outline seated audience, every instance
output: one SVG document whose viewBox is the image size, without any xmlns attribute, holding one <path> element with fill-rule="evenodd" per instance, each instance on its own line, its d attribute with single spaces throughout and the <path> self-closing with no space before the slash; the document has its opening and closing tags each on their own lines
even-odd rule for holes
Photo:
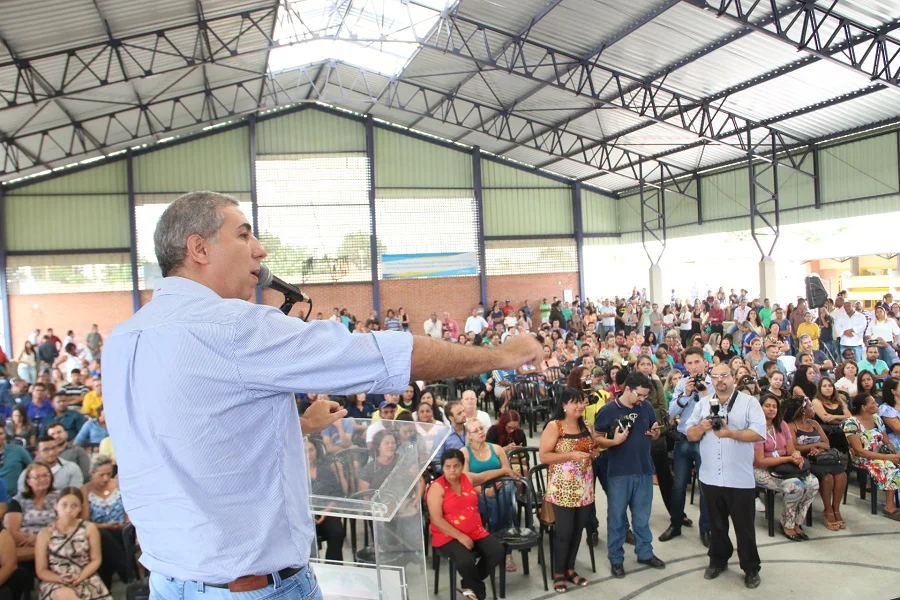
<svg viewBox="0 0 900 600">
<path fill-rule="evenodd" d="M 97 417 L 90 419 L 84 423 L 72 442 L 75 445 L 93 447 L 98 446 L 103 439 L 110 437 L 106 425 L 106 420 L 102 405 L 96 411 Z"/>
<path fill-rule="evenodd" d="M 784 420 L 788 425 L 793 436 L 796 449 L 805 457 L 809 459 L 812 474 L 816 477 L 819 483 L 819 493 L 822 499 L 824 508 L 823 520 L 827 529 L 834 531 L 845 528 L 846 524 L 841 515 L 840 508 L 847 485 L 847 473 L 836 452 L 832 451 L 827 437 L 818 422 L 813 419 L 815 413 L 811 402 L 808 397 L 795 396 L 784 401 L 782 408 Z"/>
<path fill-rule="evenodd" d="M 360 419 L 370 419 L 372 415 L 377 409 L 374 404 L 368 401 L 367 394 L 363 393 L 359 393 L 348 397 L 347 412 L 348 410 L 348 417 Z"/>
<path fill-rule="evenodd" d="M 900 379 L 892 377 L 884 381 L 882 389 L 882 403 L 879 407 L 878 413 L 884 423 L 890 442 L 896 449 L 900 449 Z"/>
<path fill-rule="evenodd" d="M 368 489 L 378 489 L 382 485 L 394 466 L 397 456 L 396 452 L 398 444 L 395 432 L 388 430 L 381 430 L 373 436 L 371 449 L 374 459 L 365 465 L 358 474 L 359 481 L 358 486 L 359 491 L 364 491 Z"/>
<path fill-rule="evenodd" d="M 102 395 L 102 386 L 101 375 L 98 373 L 92 377 L 94 386 L 92 390 L 86 394 L 83 400 L 81 413 L 91 418 L 98 418 L 98 410 L 102 405 L 103 400 Z"/>
<path fill-rule="evenodd" d="M 336 474 L 327 464 L 324 456 L 320 456 L 315 445 L 307 440 L 305 445 L 310 481 L 310 493 L 321 496 L 338 497 L 344 496 L 346 488 L 341 485 Z M 342 550 L 344 538 L 342 519 L 338 517 L 319 515 L 315 515 L 316 535 L 325 541 L 326 547 L 325 560 L 343 561 L 343 556 Z"/>
<path fill-rule="evenodd" d="M 27 410 L 24 405 L 20 404 L 15 406 L 12 410 L 11 416 L 6 424 L 6 436 L 8 441 L 26 447 L 32 448 L 36 445 L 38 436 L 38 428 L 28 417 Z"/>
<path fill-rule="evenodd" d="M 844 392 L 852 399 L 858 394 L 857 382 L 858 368 L 855 362 L 851 361 L 847 361 L 837 367 L 835 375 L 837 379 L 835 386 L 837 390 Z"/>
<path fill-rule="evenodd" d="M 784 505 L 780 525 L 784 536 L 793 541 L 801 541 L 809 539 L 802 528 L 802 524 L 819 488 L 819 482 L 810 472 L 801 470 L 806 461 L 794 444 L 794 438 L 787 424 L 782 420 L 779 398 L 764 395 L 760 401 L 766 418 L 766 440 L 755 444 L 754 471 L 756 485 L 782 493 Z M 792 465 L 797 467 L 796 472 L 791 474 L 782 474 L 778 468 L 784 465 Z"/>
<path fill-rule="evenodd" d="M 54 481 L 52 472 L 45 464 L 38 462 L 29 465 L 23 473 L 24 478 L 22 490 L 10 500 L 3 522 L 4 527 L 9 530 L 16 542 L 19 563 L 34 561 L 37 535 L 42 529 L 50 525 L 56 518 L 55 506 L 58 495 L 54 490 Z"/>
<path fill-rule="evenodd" d="M 823 377 L 819 383 L 816 395 L 813 400 L 813 406 L 817 420 L 821 425 L 829 441 L 830 446 L 842 453 L 842 460 L 845 465 L 849 449 L 848 441 L 843 431 L 842 423 L 852 416 L 842 394 L 836 390 L 834 382 L 828 377 Z"/>
<path fill-rule="evenodd" d="M 894 491 L 900 489 L 900 455 L 888 438 L 884 423 L 878 414 L 878 405 L 872 395 L 858 395 L 851 403 L 850 410 L 852 417 L 843 422 L 843 428 L 849 442 L 854 465 L 866 469 L 879 489 L 889 491 L 885 495 L 885 504 L 882 510 L 882 515 L 900 522 L 900 511 L 896 504 Z"/>
<path fill-rule="evenodd" d="M 19 490 L 18 481 L 25 468 L 32 462 L 32 456 L 25 448 L 17 444 L 11 444 L 7 443 L 6 430 L 0 427 L 0 477 L 8 494 L 13 497 Z"/>
<path fill-rule="evenodd" d="M 435 419 L 434 411 L 438 410 L 430 404 L 422 401 L 418 406 L 415 417 L 417 424 L 416 430 L 419 437 L 425 441 L 426 445 L 426 451 L 429 452 L 434 448 L 434 441 L 436 437 L 442 433 L 442 428 L 446 426 L 441 422 Z"/>
<path fill-rule="evenodd" d="M 811 399 L 814 398 L 817 392 L 816 379 L 816 372 L 810 365 L 799 365 L 793 377 L 792 395 L 806 397 Z"/>
<path fill-rule="evenodd" d="M 114 461 L 108 456 L 96 453 L 91 460 L 89 481 L 80 489 L 85 500 L 82 511 L 82 518 L 95 524 L 100 533 L 101 548 L 103 560 L 98 574 L 108 589 L 111 585 L 113 572 L 124 582 L 127 576 L 126 555 L 123 531 L 128 522 L 117 480 L 113 475 Z"/>
<path fill-rule="evenodd" d="M 9 531 L 0 526 L 0 600 L 19 600 L 27 584 L 26 579 L 31 576 L 25 570 L 18 567 L 16 543 Z"/>
<path fill-rule="evenodd" d="M 462 595 L 468 600 L 483 600 L 487 597 L 484 581 L 504 559 L 505 552 L 502 544 L 488 533 L 483 526 L 478 507 L 478 495 L 473 488 L 494 477 L 492 473 L 464 473 L 465 457 L 462 451 L 448 448 L 441 457 L 442 475 L 433 481 L 427 492 L 426 501 L 430 518 L 430 529 L 434 550 L 452 559 L 462 580 Z M 477 564 L 472 551 L 476 548 L 480 555 Z M 450 582 L 454 587 L 457 582 Z"/>
<path fill-rule="evenodd" d="M 500 446 L 507 454 L 512 450 L 518 447 L 523 447 L 527 445 L 526 437 L 524 432 L 521 428 L 521 416 L 516 410 L 509 410 L 501 414 L 496 424 L 491 426 L 486 433 L 485 441 Z"/>
<path fill-rule="evenodd" d="M 67 397 L 61 392 L 57 392 L 53 397 L 52 403 L 54 414 L 49 417 L 45 418 L 41 421 L 41 435 L 46 435 L 48 427 L 56 423 L 61 423 L 67 431 L 67 438 L 70 442 L 76 437 L 85 421 L 85 417 L 78 411 L 72 410 L 71 412 L 67 407 Z"/>
<path fill-rule="evenodd" d="M 83 401 L 85 397 L 91 390 L 84 382 L 84 378 L 80 368 L 74 368 L 69 371 L 69 377 L 70 381 L 61 385 L 58 391 L 66 398 L 66 406 L 77 408 L 80 413 L 83 409 Z"/>
<path fill-rule="evenodd" d="M 83 476 L 85 482 L 90 479 L 89 471 L 90 467 L 90 457 L 85 449 L 81 446 L 75 446 L 72 441 L 67 440 L 67 433 L 64 427 L 61 423 L 56 423 L 48 428 L 47 435 L 53 438 L 57 443 L 60 450 L 59 457 L 64 460 L 74 463 L 81 469 Z M 99 443 L 110 442 L 109 436 Z M 111 455 L 107 452 L 99 452 L 104 454 Z"/>
<path fill-rule="evenodd" d="M 59 454 L 61 449 L 58 442 L 50 436 L 45 436 L 39 439 L 36 454 L 36 462 L 40 462 L 52 470 L 54 481 L 60 490 L 63 487 L 80 487 L 84 482 L 83 473 L 77 464 L 60 458 Z M 17 485 L 17 489 L 22 489 L 27 472 L 23 472 L 20 476 Z"/>
<path fill-rule="evenodd" d="M 40 582 L 40 600 L 98 600 L 111 598 L 110 592 L 97 573 L 102 561 L 100 535 L 96 525 L 83 519 L 82 515 L 84 502 L 80 490 L 71 486 L 61 490 L 55 504 L 56 519 L 38 534 L 35 551 L 35 569 Z"/>
</svg>

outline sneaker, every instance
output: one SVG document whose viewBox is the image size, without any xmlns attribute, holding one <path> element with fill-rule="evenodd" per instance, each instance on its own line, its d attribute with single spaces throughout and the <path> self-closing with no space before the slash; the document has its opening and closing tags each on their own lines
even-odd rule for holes
<svg viewBox="0 0 900 600">
<path fill-rule="evenodd" d="M 758 498 L 756 498 L 755 501 L 755 507 L 757 512 L 765 513 L 766 509 L 764 503 Z"/>
</svg>

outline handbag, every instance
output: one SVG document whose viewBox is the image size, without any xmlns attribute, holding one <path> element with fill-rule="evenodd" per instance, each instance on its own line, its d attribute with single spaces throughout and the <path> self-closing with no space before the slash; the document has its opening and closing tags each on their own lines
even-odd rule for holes
<svg viewBox="0 0 900 600">
<path fill-rule="evenodd" d="M 548 500 L 549 494 L 545 494 L 540 507 L 539 516 L 540 521 L 545 524 L 555 524 L 555 513 L 553 504 Z"/>
<path fill-rule="evenodd" d="M 811 463 L 818 466 L 827 466 L 840 464 L 840 452 L 835 448 L 831 448 L 827 450 L 810 457 Z"/>
<path fill-rule="evenodd" d="M 810 473 L 810 460 L 804 457 L 803 466 L 799 467 L 793 462 L 779 465 L 770 469 L 770 473 L 775 477 L 781 479 L 791 479 L 804 477 Z"/>
</svg>

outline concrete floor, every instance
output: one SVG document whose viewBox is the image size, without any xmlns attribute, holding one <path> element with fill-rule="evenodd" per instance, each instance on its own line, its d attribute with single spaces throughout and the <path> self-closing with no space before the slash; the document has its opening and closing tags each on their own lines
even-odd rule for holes
<svg viewBox="0 0 900 600">
<path fill-rule="evenodd" d="M 606 600 L 652 599 L 657 600 L 695 598 L 698 593 L 721 600 L 744 598 L 764 598 L 813 597 L 823 600 L 852 597 L 862 591 L 866 600 L 891 600 L 900 598 L 900 567 L 896 559 L 900 542 L 900 523 L 870 514 L 868 497 L 865 503 L 859 499 L 858 488 L 851 487 L 847 505 L 841 510 L 848 527 L 840 532 L 827 531 L 821 521 L 822 505 L 818 497 L 813 506 L 814 525 L 805 528 L 811 539 L 805 542 L 794 542 L 786 539 L 776 531 L 776 537 L 769 538 L 764 513 L 757 513 L 757 542 L 763 565 L 761 572 L 762 584 L 757 590 L 746 590 L 735 554 L 729 569 L 714 581 L 703 580 L 703 572 L 708 564 L 706 550 L 701 544 L 696 526 L 699 516 L 699 507 L 688 505 L 686 511 L 696 524 L 691 528 L 684 528 L 682 536 L 666 543 L 654 542 L 654 552 L 668 564 L 666 570 L 655 570 L 637 563 L 632 546 L 626 546 L 625 579 L 614 579 L 610 576 L 603 533 L 605 529 L 605 495 L 598 489 L 597 507 L 601 523 L 601 545 L 596 550 L 597 573 L 592 573 L 587 546 L 583 538 L 577 561 L 576 570 L 590 581 L 586 588 L 570 588 L 564 597 L 574 600 L 602 597 Z M 516 557 L 520 570 L 508 576 L 506 598 L 517 600 L 543 600 L 558 597 L 551 587 L 549 592 L 544 591 L 535 554 L 530 557 L 531 573 L 526 578 L 521 571 L 521 554 Z M 656 487 L 651 522 L 654 539 L 668 526 L 668 518 Z M 446 584 L 447 572 L 445 565 L 441 577 L 441 593 L 434 598 L 450 598 Z M 776 499 L 776 518 L 781 512 L 781 502 Z"/>
</svg>

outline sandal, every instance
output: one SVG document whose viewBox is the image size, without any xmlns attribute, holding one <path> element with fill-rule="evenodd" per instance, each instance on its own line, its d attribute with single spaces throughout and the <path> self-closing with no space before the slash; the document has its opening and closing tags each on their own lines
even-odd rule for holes
<svg viewBox="0 0 900 600">
<path fill-rule="evenodd" d="M 506 556 L 506 563 L 505 568 L 507 572 L 513 572 L 517 571 L 517 566 L 514 560 L 512 554 Z"/>
<path fill-rule="evenodd" d="M 835 518 L 835 522 L 839 524 L 841 530 L 846 528 L 846 522 L 842 517 L 841 513 L 839 511 L 835 511 L 834 514 Z"/>
<path fill-rule="evenodd" d="M 834 515 L 833 513 L 824 513 L 823 520 L 825 527 L 830 531 L 836 531 L 840 530 L 840 523 L 833 519 Z M 831 515 L 832 519 L 829 519 L 829 515 Z"/>
<path fill-rule="evenodd" d="M 883 507 L 881 511 L 884 516 L 888 518 L 896 521 L 900 521 L 900 509 L 896 509 L 892 512 L 889 512 L 885 509 Z"/>
<path fill-rule="evenodd" d="M 557 575 L 553 577 L 553 588 L 556 593 L 563 593 L 567 592 L 566 578 L 562 575 Z"/>
<path fill-rule="evenodd" d="M 567 580 L 577 587 L 584 587 L 588 584 L 587 580 L 583 577 L 579 575 L 574 570 L 568 575 L 566 576 L 566 580 Z"/>
</svg>

